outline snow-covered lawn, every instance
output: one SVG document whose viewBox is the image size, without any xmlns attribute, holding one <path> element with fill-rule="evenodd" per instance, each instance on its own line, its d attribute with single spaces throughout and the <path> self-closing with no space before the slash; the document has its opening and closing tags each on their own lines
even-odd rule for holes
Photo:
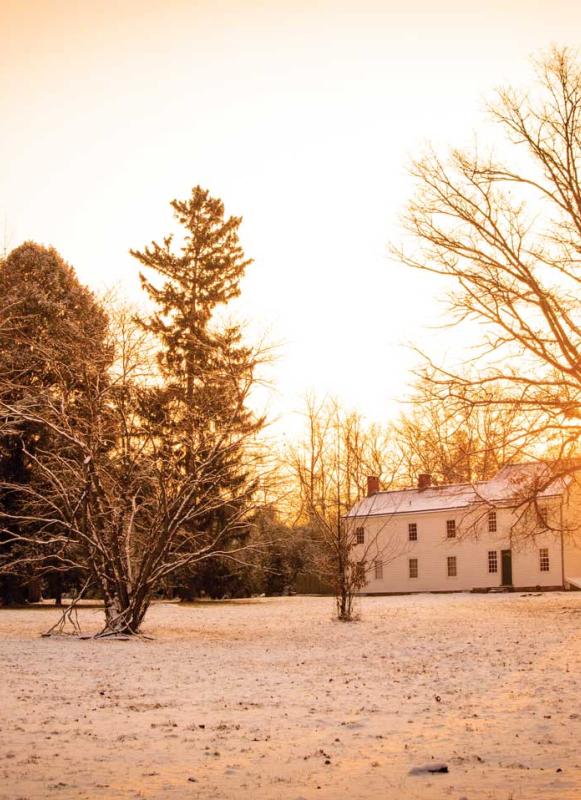
<svg viewBox="0 0 581 800">
<path fill-rule="evenodd" d="M 581 799 L 581 593 L 542 595 L 426 595 L 361 599 L 361 622 L 346 625 L 332 621 L 332 599 L 299 597 L 191 605 L 159 604 L 150 609 L 145 628 L 154 641 L 68 640 L 38 638 L 56 618 L 55 609 L 0 610 L 0 799 L 31 798 L 215 798 L 284 800 L 343 798 L 545 800 Z M 410 769 L 434 761 L 446 763 L 448 774 L 409 775 Z M 80 613 L 85 630 L 97 630 L 102 612 L 89 607 Z"/>
</svg>

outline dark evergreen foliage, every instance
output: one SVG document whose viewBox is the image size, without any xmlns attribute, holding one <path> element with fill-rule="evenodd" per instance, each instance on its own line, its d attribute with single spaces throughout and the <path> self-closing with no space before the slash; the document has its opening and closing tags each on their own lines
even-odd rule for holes
<svg viewBox="0 0 581 800">
<path fill-rule="evenodd" d="M 3 402 L 39 409 L 48 402 L 56 402 L 64 393 L 76 400 L 71 406 L 79 415 L 86 412 L 83 406 L 86 383 L 102 372 L 102 365 L 107 359 L 106 347 L 107 317 L 91 292 L 79 282 L 72 267 L 65 262 L 55 250 L 27 241 L 11 252 L 0 266 L 0 349 L 2 354 Z M 26 486 L 40 479 L 34 463 L 36 454 L 49 450 L 56 451 L 61 445 L 56 434 L 40 422 L 12 422 L 2 419 L 4 433 L 0 439 L 0 495 L 0 509 L 6 515 L 1 528 L 17 529 L 24 500 L 21 492 L 6 487 L 15 485 Z M 55 563 L 45 560 L 35 569 L 29 568 L 22 574 L 0 576 L 0 601 L 18 602 L 40 599 L 40 579 L 50 574 L 50 584 L 58 595 L 70 576 L 54 572 Z"/>
</svg>

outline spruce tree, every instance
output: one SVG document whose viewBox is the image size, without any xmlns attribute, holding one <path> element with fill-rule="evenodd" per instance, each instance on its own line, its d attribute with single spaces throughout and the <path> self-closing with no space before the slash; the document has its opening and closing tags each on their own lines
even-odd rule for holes
<svg viewBox="0 0 581 800">
<path fill-rule="evenodd" d="M 84 403 L 87 382 L 101 379 L 109 357 L 106 344 L 108 321 L 106 315 L 91 292 L 79 282 L 74 270 L 55 250 L 29 241 L 10 252 L 0 266 L 0 349 L 2 353 L 2 385 L 0 399 L 8 405 L 22 404 L 39 412 L 48 402 L 57 403 L 66 395 L 68 406 L 78 419 L 87 413 Z M 57 452 L 61 445 L 56 434 L 40 422 L 28 422 L 15 425 L 0 416 L 0 423 L 3 433 L 0 438 L 0 513 L 11 515 L 1 524 L 16 530 L 26 494 L 25 488 L 39 479 L 34 455 L 49 450 Z M 29 589 L 40 586 L 35 577 L 52 577 L 58 591 L 64 572 L 50 574 L 50 560 L 42 560 L 38 570 L 20 577 L 28 584 L 28 591 L 23 591 L 21 579 L 9 574 L 0 578 L 0 596 L 6 601 L 23 599 L 25 595 L 38 600 L 38 593 Z M 7 488 L 12 485 L 23 486 L 22 493 Z"/>
<path fill-rule="evenodd" d="M 207 482 L 214 485 L 214 490 L 231 496 L 232 503 L 221 507 L 220 514 L 209 514 L 205 521 L 209 533 L 214 533 L 235 515 L 243 517 L 242 509 L 252 490 L 252 476 L 243 464 L 244 441 L 262 426 L 264 420 L 256 418 L 246 406 L 247 388 L 252 382 L 257 361 L 254 352 L 242 343 L 240 328 L 235 325 L 220 329 L 215 320 L 215 311 L 240 294 L 240 281 L 251 261 L 245 257 L 238 233 L 242 218 L 232 216 L 225 219 L 223 201 L 210 196 L 208 191 L 196 185 L 187 201 L 174 200 L 171 204 L 183 232 L 182 244 L 175 249 L 173 235 L 167 236 L 159 245 L 156 241 L 141 251 L 131 249 L 131 255 L 157 275 L 151 278 L 140 272 L 142 286 L 157 308 L 150 317 L 140 321 L 143 327 L 157 337 L 160 343 L 158 358 L 163 385 L 156 395 L 155 413 L 163 416 L 166 422 L 165 446 L 181 452 L 183 471 L 192 474 L 204 469 L 208 453 L 220 449 L 219 458 L 212 456 L 212 474 Z"/>
</svg>

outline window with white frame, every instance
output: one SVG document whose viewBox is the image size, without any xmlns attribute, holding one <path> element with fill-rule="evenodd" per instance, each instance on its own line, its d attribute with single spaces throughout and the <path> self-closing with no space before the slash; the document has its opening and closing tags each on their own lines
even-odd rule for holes
<svg viewBox="0 0 581 800">
<path fill-rule="evenodd" d="M 453 519 L 446 521 L 446 528 L 447 538 L 456 538 L 456 521 Z"/>
<path fill-rule="evenodd" d="M 488 551 L 488 573 L 498 573 L 498 558 L 497 551 Z"/>
<path fill-rule="evenodd" d="M 366 561 L 360 561 L 355 564 L 355 574 L 354 576 L 356 584 L 360 585 L 364 585 L 366 582 Z"/>
<path fill-rule="evenodd" d="M 356 529 L 356 544 L 364 544 L 365 540 L 365 532 L 363 527 L 360 527 Z"/>
<path fill-rule="evenodd" d="M 374 563 L 374 567 L 375 579 L 382 579 L 383 577 L 383 563 L 381 560 L 377 559 Z"/>
<path fill-rule="evenodd" d="M 418 578 L 418 558 L 411 558 L 408 563 L 409 569 L 409 578 Z"/>
<path fill-rule="evenodd" d="M 448 577 L 457 577 L 457 556 L 448 556 L 447 559 L 447 571 Z"/>
<path fill-rule="evenodd" d="M 409 523 L 408 526 L 408 536 L 410 541 L 417 541 L 418 539 L 418 532 L 417 523 Z"/>
<path fill-rule="evenodd" d="M 546 572 L 550 571 L 550 565 L 549 552 L 548 548 L 539 548 L 539 566 L 541 572 Z"/>
<path fill-rule="evenodd" d="M 497 532 L 497 514 L 496 510 L 490 510 L 488 513 L 488 532 Z"/>
</svg>

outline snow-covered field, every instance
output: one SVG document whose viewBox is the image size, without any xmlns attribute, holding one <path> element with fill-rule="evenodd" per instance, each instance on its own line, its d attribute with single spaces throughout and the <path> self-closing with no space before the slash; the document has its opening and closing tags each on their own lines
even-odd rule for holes
<svg viewBox="0 0 581 800">
<path fill-rule="evenodd" d="M 43 639 L 38 637 L 56 618 L 55 609 L 0 610 L 0 799 L 49 798 L 163 798 L 324 800 L 329 798 L 426 799 L 564 800 L 581 798 L 581 593 L 542 595 L 432 595 L 366 598 L 360 600 L 361 622 L 345 625 L 332 620 L 332 599 L 297 597 L 191 605 L 159 604 L 150 609 L 145 628 L 154 641 Z M 448 774 L 409 775 L 412 767 L 438 761 L 448 765 Z M 97 630 L 102 612 L 88 608 L 80 613 L 85 630 Z"/>
</svg>

